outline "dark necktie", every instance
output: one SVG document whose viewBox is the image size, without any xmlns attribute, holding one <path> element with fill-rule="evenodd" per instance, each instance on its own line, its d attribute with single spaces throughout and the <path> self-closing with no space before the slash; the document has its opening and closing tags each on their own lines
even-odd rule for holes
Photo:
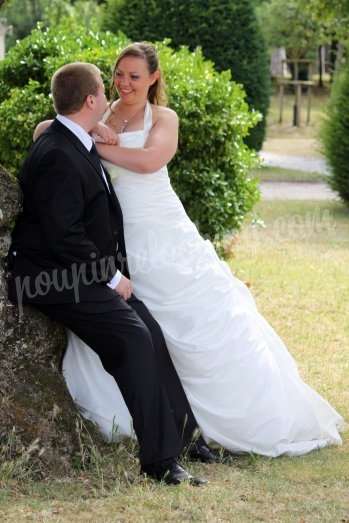
<svg viewBox="0 0 349 523">
<path fill-rule="evenodd" d="M 95 144 L 94 142 L 90 150 L 90 154 L 95 161 L 96 163 L 100 164 L 100 158 L 97 151 Z"/>
<path fill-rule="evenodd" d="M 111 192 L 110 190 L 108 181 L 103 169 L 99 155 L 96 148 L 95 143 L 93 143 L 91 148 L 90 150 L 90 154 L 96 166 L 99 166 L 99 171 L 102 178 L 107 187 L 109 193 Z"/>
</svg>

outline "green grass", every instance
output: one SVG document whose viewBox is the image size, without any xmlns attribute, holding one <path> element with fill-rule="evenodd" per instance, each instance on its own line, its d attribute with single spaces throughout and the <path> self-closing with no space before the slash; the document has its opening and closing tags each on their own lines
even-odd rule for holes
<svg viewBox="0 0 349 523">
<path fill-rule="evenodd" d="M 349 418 L 349 287 L 346 273 L 349 261 L 349 210 L 337 202 L 296 202 L 272 201 L 260 203 L 255 210 L 265 224 L 265 228 L 251 227 L 245 229 L 237 246 L 233 265 L 241 279 L 249 281 L 260 308 L 276 329 L 288 343 L 290 350 L 295 356 L 306 380 L 338 407 Z"/>
<path fill-rule="evenodd" d="M 301 112 L 301 126 L 298 128 L 292 127 L 293 115 L 294 95 L 290 94 L 285 95 L 284 100 L 283 120 L 282 124 L 279 124 L 279 98 L 278 97 L 277 90 L 271 99 L 271 103 L 268 115 L 268 137 L 280 137 L 280 133 L 284 131 L 288 132 L 293 129 L 293 135 L 305 138 L 310 138 L 318 135 L 324 115 L 324 109 L 328 99 L 328 93 L 315 94 L 312 96 L 311 109 L 311 117 L 310 124 L 306 126 L 306 117 L 307 99 L 305 95 L 302 95 Z"/>
<path fill-rule="evenodd" d="M 284 104 L 284 115 L 282 124 L 279 124 L 279 100 L 277 94 L 272 95 L 267 121 L 267 138 L 263 146 L 263 150 L 272 153 L 291 156 L 318 157 L 323 154 L 319 139 L 320 131 L 328 98 L 328 93 L 324 91 L 315 95 L 312 100 L 311 121 L 309 125 L 305 125 L 305 121 L 306 111 L 304 102 L 305 98 L 303 100 L 302 118 L 300 127 L 294 127 L 292 124 L 292 119 L 294 100 L 294 96 L 290 94 L 285 95 Z"/>
<path fill-rule="evenodd" d="M 349 522 L 349 435 L 348 430 L 344 435 L 344 446 L 324 449 L 303 457 L 270 459 L 256 456 L 234 457 L 230 463 L 213 465 L 190 465 L 191 469 L 209 478 L 210 484 L 205 488 L 170 487 L 140 481 L 136 474 L 135 461 L 125 447 L 119 449 L 111 446 L 110 456 L 96 458 L 89 471 L 87 466 L 72 478 L 34 482 L 29 480 L 0 482 L 0 520 L 8 522 L 36 521 L 45 522 L 133 522 L 163 521 L 254 522 Z M 349 255 L 349 212 L 337 202 L 262 202 L 257 208 L 258 215 L 265 225 L 246 225 L 241 235 L 232 242 L 232 268 L 238 276 L 249 284 L 260 309 L 285 341 L 298 363 L 301 374 L 308 383 L 322 394 L 349 420 L 349 292 L 348 277 Z M 128 472 L 127 478 L 120 472 L 124 463 Z"/>
<path fill-rule="evenodd" d="M 262 168 L 255 169 L 251 171 L 252 176 L 257 177 L 260 181 L 285 182 L 307 182 L 318 183 L 326 181 L 326 176 L 320 173 L 314 172 L 308 172 L 282 168 L 276 167 L 260 167 Z"/>
</svg>

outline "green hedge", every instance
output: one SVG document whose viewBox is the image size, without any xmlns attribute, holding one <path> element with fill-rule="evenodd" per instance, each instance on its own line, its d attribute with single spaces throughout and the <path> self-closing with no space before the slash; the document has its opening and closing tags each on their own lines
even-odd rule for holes
<svg viewBox="0 0 349 523">
<path fill-rule="evenodd" d="M 349 206 L 349 103 L 349 62 L 347 62 L 342 71 L 336 76 L 327 110 L 327 117 L 324 123 L 322 131 L 322 140 L 326 157 L 331 169 L 329 180 L 330 185 L 340 196 L 345 203 Z"/>
<path fill-rule="evenodd" d="M 178 152 L 170 166 L 170 172 L 174 185 L 190 216 L 198 225 L 202 233 L 216 240 L 221 239 L 225 232 L 238 228 L 257 200 L 259 193 L 255 181 L 249 178 L 249 170 L 255 162 L 255 156 L 244 143 L 244 137 L 258 120 L 258 114 L 252 114 L 248 109 L 242 88 L 231 81 L 229 72 L 217 73 L 210 62 L 204 60 L 200 51 L 192 52 L 185 48 L 175 52 L 164 43 L 157 46 L 168 86 L 169 104 L 178 113 L 180 120 L 180 140 Z M 96 34 L 83 29 L 69 27 L 35 31 L 10 51 L 0 67 L 0 81 L 6 85 L 7 95 L 0 104 L 0 162 L 15 174 L 31 143 L 32 132 L 37 122 L 52 115 L 53 111 L 49 96 L 49 83 L 52 73 L 64 63 L 79 60 L 95 63 L 102 71 L 105 82 L 109 86 L 111 70 L 116 56 L 128 41 L 123 34 L 117 36 L 107 33 Z M 23 86 L 23 77 L 29 81 Z M 44 56 L 41 61 L 33 57 Z"/>
<path fill-rule="evenodd" d="M 102 27 L 112 31 L 123 30 L 131 39 L 155 41 L 170 38 L 175 49 L 184 44 L 193 50 L 200 45 L 205 56 L 214 62 L 218 71 L 231 70 L 233 80 L 243 85 L 247 95 L 247 100 L 251 108 L 261 112 L 264 119 L 251 130 L 246 140 L 249 145 L 257 150 L 261 149 L 266 132 L 266 117 L 269 104 L 270 88 L 269 60 L 262 33 L 258 24 L 253 1 L 249 0 L 153 0 L 146 2 L 142 0 L 107 0 L 103 18 Z"/>
<path fill-rule="evenodd" d="M 69 24 L 60 28 L 53 28 L 43 29 L 40 23 L 37 28 L 30 35 L 17 43 L 0 63 L 0 162 L 13 174 L 17 173 L 32 142 L 33 131 L 37 123 L 44 119 L 54 117 L 54 111 L 50 97 L 50 80 L 55 70 L 65 63 L 78 60 L 94 62 L 101 68 L 106 85 L 110 83 L 111 66 L 116 54 L 115 45 L 117 41 L 119 48 L 127 44 L 128 40 L 125 36 L 116 37 L 109 33 L 97 33 L 89 31 L 82 27 L 73 27 Z"/>
<path fill-rule="evenodd" d="M 0 138 L 0 163 L 3 165 L 13 174 L 17 172 L 22 164 L 26 152 L 32 142 L 33 130 L 39 121 L 53 117 L 54 113 L 51 101 L 47 94 L 42 92 L 41 84 L 31 79 L 26 87 L 16 87 L 11 90 L 8 97 L 0 105 L 0 119 L 1 123 Z"/>
</svg>

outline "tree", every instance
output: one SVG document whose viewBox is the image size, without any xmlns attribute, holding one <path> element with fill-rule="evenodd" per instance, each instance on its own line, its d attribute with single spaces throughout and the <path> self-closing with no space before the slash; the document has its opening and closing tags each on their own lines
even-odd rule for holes
<svg viewBox="0 0 349 523">
<path fill-rule="evenodd" d="M 37 22 L 41 20 L 46 6 L 49 5 L 49 0 L 7 0 L 1 10 L 1 16 L 6 19 L 7 23 L 12 26 L 12 33 L 7 36 L 6 44 L 8 48 L 13 46 L 17 40 L 24 38 L 35 26 Z"/>
<path fill-rule="evenodd" d="M 340 196 L 345 203 L 349 206 L 349 115 L 348 111 L 349 101 L 349 64 L 347 63 L 341 72 L 335 76 L 335 80 L 327 110 L 327 117 L 323 126 L 322 133 L 322 140 L 326 157 L 331 168 L 331 173 L 328 181 L 330 185 Z"/>
<path fill-rule="evenodd" d="M 322 38 L 321 25 L 315 20 L 304 12 L 304 8 L 299 0 L 272 0 L 268 3 L 264 3 L 258 10 L 258 13 L 265 38 L 270 47 L 285 47 L 289 59 L 298 59 L 305 58 L 310 53 L 314 53 Z"/>
<path fill-rule="evenodd" d="M 300 0 L 300 4 L 313 19 L 325 25 L 327 33 L 342 41 L 348 41 L 349 37 L 349 33 L 348 29 L 349 25 L 349 0 Z"/>
<path fill-rule="evenodd" d="M 50 0 L 49 4 L 45 9 L 43 15 L 43 21 L 46 26 L 57 26 L 65 20 L 69 20 L 71 24 L 78 23 L 85 26 L 86 29 L 98 30 L 100 26 L 102 8 L 101 7 L 101 0 L 69 0 Z"/>
<path fill-rule="evenodd" d="M 349 40 L 349 0 L 299 0 L 301 6 L 311 19 L 321 25 L 324 34 L 327 42 L 331 42 L 330 52 L 329 56 L 331 80 L 333 80 L 334 73 L 341 65 L 344 47 L 348 46 Z"/>
<path fill-rule="evenodd" d="M 11 48 L 15 44 L 17 40 L 21 40 L 29 34 L 40 20 L 45 27 L 52 25 L 56 26 L 66 18 L 78 21 L 86 26 L 86 28 L 97 28 L 99 24 L 99 18 L 101 11 L 100 1 L 96 0 L 6 0 L 1 10 L 1 17 L 5 18 L 7 23 L 12 26 L 12 33 L 7 36 L 7 48 Z"/>
<path fill-rule="evenodd" d="M 133 40 L 143 40 L 155 41 L 170 37 L 171 43 L 175 48 L 185 44 L 192 50 L 200 45 L 205 56 L 213 61 L 218 71 L 230 69 L 233 80 L 244 85 L 249 106 L 262 113 L 263 119 L 258 126 L 251 130 L 247 143 L 256 149 L 260 149 L 264 140 L 266 125 L 266 116 L 269 104 L 270 88 L 269 61 L 263 37 L 256 16 L 254 6 L 251 0 L 151 0 L 147 2 L 140 0 L 108 0 L 105 8 L 102 27 L 116 32 L 120 29 Z"/>
</svg>

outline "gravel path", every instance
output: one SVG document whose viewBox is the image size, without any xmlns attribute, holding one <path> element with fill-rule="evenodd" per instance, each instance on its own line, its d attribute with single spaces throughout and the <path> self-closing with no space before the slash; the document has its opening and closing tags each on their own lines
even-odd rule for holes
<svg viewBox="0 0 349 523">
<path fill-rule="evenodd" d="M 318 157 L 305 157 L 301 156 L 281 155 L 265 151 L 261 151 L 260 156 L 263 161 L 263 165 L 271 167 L 281 167 L 281 168 L 297 170 L 307 172 L 314 172 L 324 174 L 328 174 L 329 169 L 324 158 Z"/>
<path fill-rule="evenodd" d="M 327 184 L 321 183 L 309 183 L 301 182 L 303 183 L 291 182 L 261 182 L 260 187 L 263 200 L 334 200 L 338 199 L 338 195 L 330 189 Z"/>
</svg>

